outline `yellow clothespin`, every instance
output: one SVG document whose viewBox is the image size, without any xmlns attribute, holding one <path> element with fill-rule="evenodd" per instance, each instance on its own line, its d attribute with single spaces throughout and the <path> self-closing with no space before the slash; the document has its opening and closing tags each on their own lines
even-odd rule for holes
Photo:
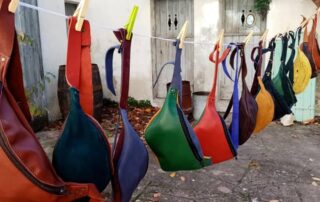
<svg viewBox="0 0 320 202">
<path fill-rule="evenodd" d="M 132 35 L 132 31 L 134 26 L 135 21 L 139 8 L 138 6 L 134 6 L 131 13 L 128 21 L 126 25 L 124 26 L 127 31 L 126 39 L 129 40 L 130 40 Z"/>
<path fill-rule="evenodd" d="M 249 41 L 250 41 L 252 37 L 254 32 L 253 31 L 252 29 L 250 32 L 243 42 L 246 46 L 247 45 Z"/>
<path fill-rule="evenodd" d="M 8 9 L 11 13 L 15 13 L 17 9 L 20 2 L 19 0 L 11 0 L 10 5 L 9 3 Z"/>
<path fill-rule="evenodd" d="M 266 30 L 260 39 L 261 42 L 262 40 L 263 44 L 266 40 L 268 33 L 268 29 L 266 29 Z"/>
<path fill-rule="evenodd" d="M 77 17 L 77 22 L 75 28 L 76 31 L 81 31 L 82 29 L 83 23 L 86 17 L 89 5 L 89 0 L 81 0 L 81 1 L 78 6 L 73 16 Z"/>
<path fill-rule="evenodd" d="M 181 29 L 181 30 L 177 38 L 177 39 L 181 39 L 180 40 L 179 48 L 182 49 L 184 45 L 184 41 L 187 33 L 188 21 L 186 21 Z"/>
<path fill-rule="evenodd" d="M 219 43 L 219 51 L 221 51 L 223 45 L 224 33 L 224 29 L 221 30 L 223 31 L 221 31 L 217 42 Z"/>
</svg>

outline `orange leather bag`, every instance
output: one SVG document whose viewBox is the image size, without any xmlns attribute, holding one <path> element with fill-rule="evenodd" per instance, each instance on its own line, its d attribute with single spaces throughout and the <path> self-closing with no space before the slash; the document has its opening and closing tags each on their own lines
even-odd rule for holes
<svg viewBox="0 0 320 202">
<path fill-rule="evenodd" d="M 309 49 L 311 53 L 315 64 L 318 71 L 320 70 L 320 52 L 317 39 L 316 38 L 316 29 L 318 21 L 318 16 L 316 13 L 315 16 L 313 20 L 313 23 L 312 28 L 308 37 L 309 45 Z"/>
<path fill-rule="evenodd" d="M 258 110 L 257 115 L 255 128 L 253 132 L 253 133 L 257 133 L 261 131 L 263 129 L 270 123 L 271 123 L 274 117 L 274 112 L 275 108 L 274 101 L 272 96 L 266 89 L 261 77 L 262 64 L 263 60 L 263 41 L 261 40 L 258 46 L 253 49 L 251 54 L 251 58 L 254 63 L 255 70 L 256 70 L 253 83 L 251 90 L 251 94 L 254 96 L 258 106 Z M 255 55 L 256 50 L 257 51 L 257 55 L 255 57 Z"/>
<path fill-rule="evenodd" d="M 103 201 L 95 186 L 91 184 L 85 184 L 67 183 L 63 181 L 58 177 L 45 153 L 32 130 L 27 120 L 30 115 L 23 87 L 22 70 L 20 60 L 18 43 L 16 37 L 14 25 L 14 14 L 8 11 L 8 7 L 10 0 L 0 0 L 0 131 L 0 201 L 7 202 L 57 202 L 68 202 L 88 196 L 94 201 Z"/>
</svg>

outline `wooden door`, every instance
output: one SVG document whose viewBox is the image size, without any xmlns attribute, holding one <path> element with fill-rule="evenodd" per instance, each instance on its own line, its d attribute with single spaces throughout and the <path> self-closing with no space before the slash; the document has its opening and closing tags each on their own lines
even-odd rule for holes
<svg viewBox="0 0 320 202">
<path fill-rule="evenodd" d="M 254 0 L 224 0 L 224 6 L 225 10 L 224 21 L 225 36 L 224 43 L 227 44 L 231 42 L 239 42 L 243 41 L 252 29 L 255 32 L 253 37 L 246 47 L 245 51 L 247 64 L 248 68 L 248 74 L 246 80 L 249 88 L 251 88 L 252 83 L 255 71 L 254 70 L 252 62 L 250 58 L 251 51 L 254 47 L 258 45 L 259 40 L 261 36 L 264 32 L 266 27 L 266 20 L 258 13 L 254 11 Z M 219 71 L 218 90 L 217 109 L 222 112 L 225 111 L 231 97 L 233 90 L 233 83 L 224 75 L 223 71 Z M 241 89 L 241 80 L 239 83 L 239 89 Z M 234 72 L 232 72 L 232 76 L 234 76 Z"/>
<path fill-rule="evenodd" d="M 185 40 L 193 41 L 194 31 L 193 6 L 193 0 L 154 0 L 154 27 L 153 27 L 156 38 L 157 37 L 167 38 L 175 40 L 181 28 L 186 20 L 190 21 L 189 22 L 188 32 Z M 164 63 L 174 60 L 175 56 L 175 48 L 171 42 L 161 40 L 153 39 L 153 83 L 159 74 L 161 68 Z M 182 79 L 190 81 L 191 87 L 193 87 L 193 79 L 194 75 L 193 72 L 194 60 L 193 45 L 188 44 L 183 48 L 182 61 Z M 173 72 L 173 66 L 168 66 L 163 70 L 158 82 L 154 89 L 154 97 L 162 99 L 165 98 L 167 90 L 166 88 L 166 84 L 171 81 Z"/>
<path fill-rule="evenodd" d="M 24 81 L 25 88 L 29 103 L 29 106 L 31 103 L 31 111 L 38 109 L 45 109 L 47 102 L 45 96 L 45 79 L 46 75 L 43 68 L 42 54 L 40 36 L 40 31 L 38 15 L 37 11 L 27 8 L 23 7 L 19 7 L 15 16 L 15 23 L 18 35 L 19 46 L 20 50 L 20 55 L 22 64 Z M 37 0 L 31 0 L 27 3 L 37 6 Z"/>
</svg>

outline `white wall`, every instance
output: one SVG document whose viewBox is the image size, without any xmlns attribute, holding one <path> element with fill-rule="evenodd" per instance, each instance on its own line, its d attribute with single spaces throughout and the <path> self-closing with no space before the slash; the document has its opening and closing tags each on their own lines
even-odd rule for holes
<svg viewBox="0 0 320 202">
<path fill-rule="evenodd" d="M 273 0 L 270 6 L 270 10 L 268 14 L 267 21 L 267 27 L 269 30 L 269 38 L 272 37 L 278 33 L 284 32 L 288 29 L 286 28 L 293 29 L 297 28 L 300 23 L 301 23 L 302 19 L 301 15 L 306 15 L 304 16 L 309 17 L 315 12 L 316 6 L 312 1 L 313 0 Z"/>
<path fill-rule="evenodd" d="M 118 0 L 117 2 L 104 0 L 102 1 L 91 1 L 89 9 L 88 18 L 91 22 L 92 46 L 92 61 L 98 64 L 100 70 L 104 92 L 104 96 L 109 98 L 118 100 L 118 97 L 115 97 L 107 90 L 105 82 L 105 65 L 104 63 L 106 50 L 111 46 L 119 44 L 111 30 L 101 28 L 100 26 L 112 28 L 122 28 L 126 23 L 134 5 L 139 5 L 139 10 L 133 32 L 135 32 L 146 35 L 151 35 L 151 27 L 150 0 L 136 0 L 132 1 L 124 0 Z M 131 58 L 131 74 L 129 95 L 137 99 L 145 99 L 152 100 L 152 89 L 151 40 L 148 38 L 134 36 L 132 45 Z M 116 92 L 120 92 L 120 88 L 121 76 L 120 57 L 116 57 L 114 61 L 114 82 L 116 86 Z"/>
<path fill-rule="evenodd" d="M 57 90 L 58 68 L 60 64 L 65 64 L 66 56 L 67 41 L 66 26 L 66 19 L 42 12 L 39 12 L 39 19 L 42 50 L 43 61 L 44 73 L 48 72 L 53 73 L 56 77 L 56 79 L 52 79 L 50 83 L 47 83 L 46 90 L 46 96 L 48 105 L 47 107 L 49 115 L 49 120 L 54 120 L 60 117 L 60 113 L 57 95 Z M 64 0 L 38 0 L 38 6 L 47 9 L 60 13 L 65 13 Z"/>
<path fill-rule="evenodd" d="M 206 42 L 210 41 L 214 42 L 218 36 L 222 26 L 222 14 L 221 6 L 218 0 L 204 0 L 200 1 L 194 1 L 194 24 L 195 29 L 194 31 L 195 35 L 194 39 L 196 43 Z M 194 91 L 207 91 L 211 90 L 212 83 L 213 77 L 214 64 L 210 62 L 208 58 L 210 53 L 213 49 L 214 43 L 210 44 L 196 44 L 194 48 L 194 59 L 195 57 L 194 66 Z"/>
<path fill-rule="evenodd" d="M 92 62 L 98 64 L 100 70 L 104 93 L 105 97 L 117 100 L 119 98 L 114 96 L 106 89 L 105 74 L 105 68 L 104 59 L 106 51 L 109 47 L 118 43 L 111 30 L 105 29 L 107 27 L 116 28 L 120 28 L 124 26 L 134 5 L 139 5 L 139 11 L 135 25 L 134 31 L 147 35 L 151 35 L 150 0 L 137 0 L 133 1 L 123 0 L 118 0 L 117 2 L 104 0 L 105 1 L 91 1 L 88 13 L 88 19 L 91 23 L 92 46 L 91 50 L 92 56 Z M 58 103 L 57 92 L 58 66 L 65 63 L 67 43 L 66 27 L 66 23 L 65 19 L 57 16 L 41 12 L 39 12 L 41 36 L 42 50 L 45 72 L 50 72 L 56 75 L 56 79 L 47 84 L 46 94 L 48 102 L 48 106 L 50 121 L 60 117 L 60 112 Z M 151 39 L 135 36 L 133 40 L 132 48 L 131 63 L 130 95 L 138 99 L 145 99 L 152 100 L 152 92 L 151 88 L 152 84 L 151 53 Z M 64 0 L 42 0 L 37 2 L 40 7 L 64 14 L 65 13 Z M 114 64 L 114 73 L 117 92 L 119 92 L 121 79 L 120 72 L 120 57 L 116 58 Z M 69 2 L 79 2 L 79 0 L 69 0 Z"/>
</svg>

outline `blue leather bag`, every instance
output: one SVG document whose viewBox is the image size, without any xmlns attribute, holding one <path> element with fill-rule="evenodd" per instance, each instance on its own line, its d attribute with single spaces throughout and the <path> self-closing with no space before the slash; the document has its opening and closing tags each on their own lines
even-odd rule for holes
<svg viewBox="0 0 320 202">
<path fill-rule="evenodd" d="M 128 119 L 127 111 L 128 107 L 127 101 L 128 97 L 130 73 L 130 57 L 132 36 L 129 40 L 125 38 L 127 32 L 125 29 L 120 29 L 114 33 L 121 45 L 112 47 L 107 51 L 106 58 L 106 77 L 108 89 L 115 95 L 115 91 L 113 83 L 113 53 L 117 48 L 121 54 L 122 62 L 121 87 L 121 92 L 119 108 L 119 112 L 123 126 L 118 135 L 118 128 L 116 131 L 115 142 L 113 146 L 113 161 L 115 172 L 113 179 L 113 200 L 117 202 L 126 202 L 130 201 L 132 194 L 138 185 L 140 181 L 146 174 L 148 167 L 148 152 L 144 144 L 139 137 L 137 133 L 131 125 Z"/>
</svg>

